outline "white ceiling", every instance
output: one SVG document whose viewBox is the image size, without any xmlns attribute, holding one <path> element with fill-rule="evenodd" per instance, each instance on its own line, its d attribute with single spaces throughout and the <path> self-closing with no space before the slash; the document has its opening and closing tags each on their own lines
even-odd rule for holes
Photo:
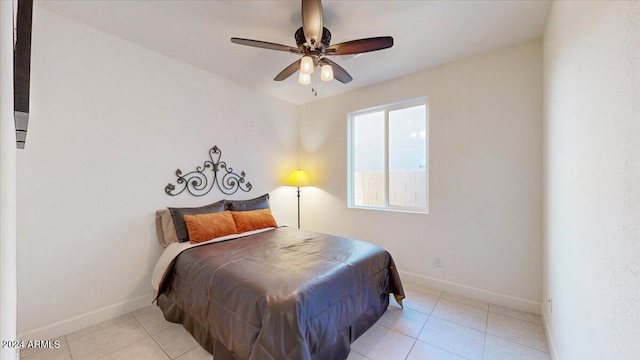
<svg viewBox="0 0 640 360">
<path fill-rule="evenodd" d="M 354 80 L 347 85 L 338 82 L 320 83 L 318 97 L 313 95 L 309 86 L 298 85 L 296 73 L 281 83 L 272 80 L 284 67 L 298 59 L 296 55 L 287 53 L 232 44 L 229 39 L 235 36 L 295 46 L 293 34 L 301 25 L 299 0 L 281 1 L 134 1 L 102 1 L 92 0 L 52 1 L 36 1 L 37 6 L 83 23 L 202 69 L 296 104 L 302 104 L 415 72 L 466 57 L 542 36 L 551 4 L 550 0 L 448 1 L 365 1 L 323 0 L 324 24 L 332 33 L 332 44 L 361 38 L 391 35 L 394 39 L 394 46 L 389 49 L 369 53 L 348 59 L 333 58 L 353 76 Z"/>
</svg>

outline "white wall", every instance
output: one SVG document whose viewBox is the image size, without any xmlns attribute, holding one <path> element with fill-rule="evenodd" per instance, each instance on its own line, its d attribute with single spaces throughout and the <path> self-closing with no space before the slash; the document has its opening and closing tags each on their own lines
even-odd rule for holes
<svg viewBox="0 0 640 360">
<path fill-rule="evenodd" d="M 14 121 L 13 82 L 13 3 L 8 1 L 0 1 L 0 340 L 5 341 L 16 340 L 17 280 L 16 244 L 16 141 Z M 0 347 L 0 360 L 16 359 L 17 353 L 15 347 L 5 346 Z"/>
<path fill-rule="evenodd" d="M 640 359 L 640 2 L 590 1 L 554 2 L 544 39 L 544 92 L 545 96 L 544 149 L 544 299 L 552 298 L 553 312 L 548 302 L 544 309 L 552 352 L 556 359 Z"/>
<path fill-rule="evenodd" d="M 541 128 L 542 124 L 542 41 L 532 41 L 463 60 L 302 106 L 300 128 L 301 164 L 317 187 L 302 189 L 302 228 L 349 236 L 377 243 L 390 251 L 405 278 L 534 312 L 540 312 L 542 248 L 541 242 L 542 192 Z M 347 209 L 347 113 L 352 111 L 428 95 L 430 104 L 430 158 L 430 215 L 351 209 Z M 434 255 L 443 258 L 442 270 L 433 266 Z"/>
<path fill-rule="evenodd" d="M 235 198 L 253 197 L 272 191 L 272 205 L 278 220 L 295 224 L 295 192 L 293 188 L 280 188 L 283 178 L 297 166 L 297 107 L 46 11 L 36 6 L 34 10 L 31 112 L 27 148 L 18 154 L 18 217 L 19 333 L 39 340 L 56 336 L 150 303 L 150 272 L 161 250 L 155 236 L 154 210 L 169 206 L 198 206 L 224 198 L 217 190 L 204 198 L 195 198 L 185 194 L 172 198 L 164 193 L 165 184 L 175 181 L 176 167 L 188 172 L 205 161 L 212 146 L 217 145 L 223 150 L 223 160 L 237 171 L 244 170 L 255 188 L 249 193 L 236 194 Z"/>
</svg>

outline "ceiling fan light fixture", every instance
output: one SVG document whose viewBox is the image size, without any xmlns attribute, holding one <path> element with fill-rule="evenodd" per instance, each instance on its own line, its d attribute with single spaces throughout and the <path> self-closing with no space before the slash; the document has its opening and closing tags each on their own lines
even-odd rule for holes
<svg viewBox="0 0 640 360">
<path fill-rule="evenodd" d="M 331 81 L 334 79 L 333 69 L 331 65 L 327 64 L 326 64 L 322 66 L 321 71 L 321 80 L 326 82 Z"/>
<path fill-rule="evenodd" d="M 303 72 L 302 73 L 302 69 L 299 74 L 298 82 L 302 85 L 309 85 L 311 81 L 311 75 Z"/>
<path fill-rule="evenodd" d="M 300 70 L 300 72 L 308 75 L 313 73 L 314 71 L 314 62 L 311 56 L 304 56 L 301 61 Z"/>
<path fill-rule="evenodd" d="M 350 83 L 353 79 L 349 73 L 338 64 L 329 59 L 329 57 L 337 56 L 341 57 L 350 56 L 354 57 L 364 53 L 386 49 L 393 46 L 393 36 L 381 36 L 347 41 L 336 44 L 331 44 L 331 32 L 323 26 L 323 12 L 321 0 L 301 0 L 302 5 L 301 12 L 302 26 L 295 31 L 294 36 L 297 47 L 290 46 L 264 41 L 232 37 L 231 42 L 236 44 L 271 50 L 280 51 L 302 56 L 285 68 L 275 77 L 273 81 L 282 81 L 293 75 L 296 71 L 300 72 L 298 80 L 300 84 L 312 84 L 312 92 L 317 95 L 317 81 L 318 77 L 323 81 L 330 81 L 334 79 L 344 84 Z M 315 70 L 321 73 L 317 76 L 312 76 Z"/>
</svg>

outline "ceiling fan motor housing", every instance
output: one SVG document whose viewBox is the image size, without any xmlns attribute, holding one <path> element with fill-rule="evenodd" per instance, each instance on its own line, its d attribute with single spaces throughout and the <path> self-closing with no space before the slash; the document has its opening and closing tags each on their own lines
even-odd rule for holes
<svg viewBox="0 0 640 360">
<path fill-rule="evenodd" d="M 304 45 L 306 41 L 303 28 L 301 26 L 295 33 L 294 37 L 298 47 L 301 51 L 306 52 L 307 50 Z M 316 45 L 316 48 L 321 50 L 323 53 L 325 48 L 329 46 L 331 38 L 331 34 L 329 30 L 325 27 L 323 27 L 323 32 L 320 46 Z"/>
</svg>

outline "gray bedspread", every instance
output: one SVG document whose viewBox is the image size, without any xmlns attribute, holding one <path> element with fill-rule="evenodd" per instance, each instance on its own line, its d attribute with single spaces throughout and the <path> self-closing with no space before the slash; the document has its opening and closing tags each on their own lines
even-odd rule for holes
<svg viewBox="0 0 640 360">
<path fill-rule="evenodd" d="M 278 228 L 273 230 L 237 239 L 195 247 L 182 252 L 176 259 L 160 287 L 159 304 L 168 320 L 182 323 L 204 347 L 215 355 L 215 359 L 263 359 L 300 360 L 345 358 L 350 344 L 382 315 L 389 303 L 389 293 L 393 293 L 400 304 L 405 295 L 392 258 L 389 253 L 380 247 L 366 242 L 288 228 Z"/>
</svg>

